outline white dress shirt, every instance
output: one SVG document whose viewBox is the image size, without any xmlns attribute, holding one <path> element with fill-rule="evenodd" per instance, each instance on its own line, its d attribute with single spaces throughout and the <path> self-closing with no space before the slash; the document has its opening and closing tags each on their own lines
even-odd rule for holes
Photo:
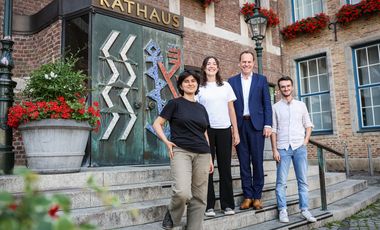
<svg viewBox="0 0 380 230">
<path fill-rule="evenodd" d="M 272 132 L 277 134 L 277 149 L 284 149 L 288 150 L 290 145 L 293 150 L 298 148 L 303 145 L 304 140 L 305 136 L 305 129 L 310 127 L 314 127 L 312 123 L 305 103 L 297 100 L 293 99 L 288 103 L 286 100 L 282 99 L 282 100 L 273 105 L 273 117 Z"/>
<path fill-rule="evenodd" d="M 250 115 L 249 108 L 249 96 L 252 79 L 252 72 L 248 78 L 249 79 L 244 79 L 243 75 L 241 74 L 242 91 L 243 95 L 244 107 L 243 114 L 244 116 L 249 115 Z"/>
</svg>

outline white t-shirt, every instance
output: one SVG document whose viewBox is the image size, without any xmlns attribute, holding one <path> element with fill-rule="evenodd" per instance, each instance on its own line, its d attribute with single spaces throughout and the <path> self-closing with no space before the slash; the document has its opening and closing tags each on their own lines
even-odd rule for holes
<svg viewBox="0 0 380 230">
<path fill-rule="evenodd" d="M 210 127 L 216 129 L 222 129 L 227 128 L 231 126 L 230 118 L 228 110 L 228 102 L 237 100 L 232 88 L 228 82 L 222 82 L 225 83 L 221 86 L 217 86 L 216 82 L 207 82 L 206 86 L 202 86 L 199 88 L 199 92 L 197 96 L 199 103 L 203 105 L 206 109 L 209 117 Z"/>
</svg>

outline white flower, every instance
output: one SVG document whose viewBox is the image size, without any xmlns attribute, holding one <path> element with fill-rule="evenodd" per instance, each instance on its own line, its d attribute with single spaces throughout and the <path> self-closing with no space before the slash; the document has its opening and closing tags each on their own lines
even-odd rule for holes
<svg viewBox="0 0 380 230">
<path fill-rule="evenodd" d="M 59 76 L 53 72 L 50 72 L 50 74 L 51 78 L 55 78 Z"/>
<path fill-rule="evenodd" d="M 45 74 L 44 77 L 45 79 L 50 80 L 50 78 L 48 74 Z"/>
</svg>

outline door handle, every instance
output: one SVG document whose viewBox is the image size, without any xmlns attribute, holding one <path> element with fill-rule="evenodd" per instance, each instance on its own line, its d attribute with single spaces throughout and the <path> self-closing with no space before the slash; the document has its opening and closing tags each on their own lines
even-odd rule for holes
<svg viewBox="0 0 380 230">
<path fill-rule="evenodd" d="M 150 110 L 154 109 L 155 107 L 155 103 L 153 101 L 149 101 L 151 102 L 148 102 L 148 105 L 146 109 L 147 111 Z"/>
<path fill-rule="evenodd" d="M 136 109 L 140 109 L 142 105 L 142 103 L 140 102 L 135 102 L 134 105 L 135 110 Z"/>
</svg>

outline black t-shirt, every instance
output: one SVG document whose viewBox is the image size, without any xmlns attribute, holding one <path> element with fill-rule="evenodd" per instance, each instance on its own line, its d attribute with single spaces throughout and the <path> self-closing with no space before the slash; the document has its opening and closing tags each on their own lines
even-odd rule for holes
<svg viewBox="0 0 380 230">
<path fill-rule="evenodd" d="M 192 102 L 182 97 L 170 100 L 167 104 L 163 109 L 160 116 L 170 122 L 171 141 L 179 147 L 194 153 L 210 153 L 210 149 L 207 141 L 204 134 L 209 124 L 208 114 L 204 106 L 196 102 Z"/>
</svg>

